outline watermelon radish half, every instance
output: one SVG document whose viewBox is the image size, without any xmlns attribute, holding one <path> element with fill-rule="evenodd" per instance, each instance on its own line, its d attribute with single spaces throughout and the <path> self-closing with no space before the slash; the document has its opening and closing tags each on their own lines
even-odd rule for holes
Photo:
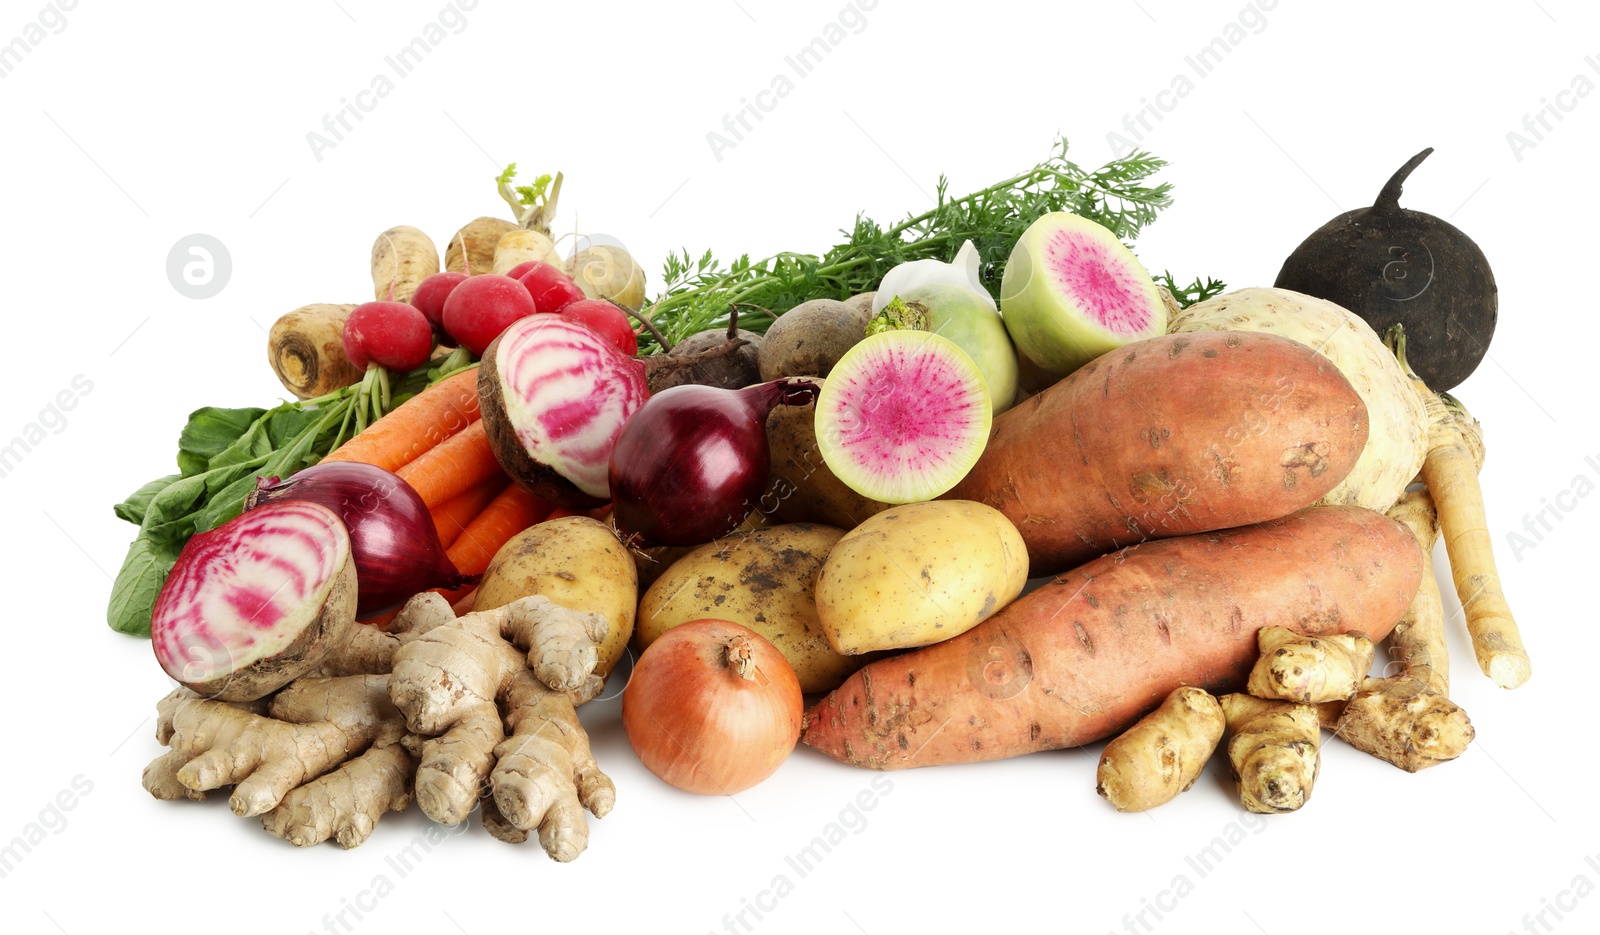
<svg viewBox="0 0 1600 935">
<path fill-rule="evenodd" d="M 967 474 L 984 450 L 992 424 L 992 406 L 984 378 L 970 356 L 951 340 L 929 332 L 906 330 L 873 334 L 851 348 L 833 367 L 816 404 L 815 435 L 823 461 L 842 482 L 862 496 L 886 503 L 908 503 L 932 499 L 952 488 Z"/>
<path fill-rule="evenodd" d="M 1142 265 L 1111 231 L 1093 221 L 1061 211 L 1040 216 L 1024 233 L 1011 252 L 1002 279 L 1000 307 L 1007 328 L 1020 354 L 1053 378 L 1060 379 L 1096 357 L 1125 344 L 1165 333 L 1168 312 L 1158 289 Z"/>
</svg>

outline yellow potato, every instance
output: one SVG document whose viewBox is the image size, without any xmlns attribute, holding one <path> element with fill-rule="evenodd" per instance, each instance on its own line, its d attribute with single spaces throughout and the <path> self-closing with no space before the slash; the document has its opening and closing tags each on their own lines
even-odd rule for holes
<svg viewBox="0 0 1600 935">
<path fill-rule="evenodd" d="M 977 502 L 954 500 L 898 505 L 872 516 L 843 537 L 830 554 L 816 583 L 817 611 L 829 643 L 837 652 L 848 654 L 922 646 L 949 639 L 976 626 L 1019 595 L 1027 579 L 1028 557 L 1025 543 L 1011 522 L 997 510 Z"/>
<path fill-rule="evenodd" d="M 598 673 L 608 675 L 620 659 L 633 632 L 638 591 L 634 560 L 607 526 L 587 516 L 568 516 L 537 524 L 513 537 L 495 554 L 478 587 L 473 604 L 473 611 L 492 609 L 529 595 L 544 595 L 556 603 L 574 610 L 601 614 L 608 622 L 608 634 L 599 647 Z"/>
<path fill-rule="evenodd" d="M 744 625 L 769 640 L 793 666 L 804 692 L 831 691 L 868 659 L 843 657 L 829 646 L 818 621 L 812 585 L 831 548 L 843 534 L 840 529 L 812 524 L 787 524 L 755 530 L 699 547 L 677 561 L 646 591 L 639 608 L 636 644 L 641 650 L 676 625 L 711 617 Z"/>
</svg>

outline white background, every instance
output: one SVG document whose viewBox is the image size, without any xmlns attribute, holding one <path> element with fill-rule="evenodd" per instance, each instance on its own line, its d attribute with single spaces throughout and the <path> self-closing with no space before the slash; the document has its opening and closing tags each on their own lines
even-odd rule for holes
<svg viewBox="0 0 1600 935">
<path fill-rule="evenodd" d="M 1185 862 L 1240 818 L 1230 785 L 1216 767 L 1181 799 L 1148 815 L 1119 816 L 1092 793 L 1097 749 L 895 773 L 863 826 L 802 880 L 786 864 L 875 778 L 801 749 L 773 779 L 733 800 L 677 794 L 643 771 L 627 745 L 615 701 L 585 709 L 599 761 L 618 784 L 618 804 L 574 865 L 491 840 L 476 824 L 399 879 L 385 861 L 427 826 L 417 812 L 387 818 L 363 848 L 296 850 L 214 803 L 156 803 L 138 785 L 141 766 L 156 754 L 152 705 L 169 687 L 145 643 L 106 630 L 102 609 L 132 528 L 113 519 L 110 504 L 172 467 L 177 429 L 193 407 L 271 404 L 282 392 L 264 360 L 264 326 L 294 306 L 368 298 L 367 250 L 377 231 L 404 222 L 444 239 L 473 216 L 503 213 L 491 180 L 503 162 L 567 173 L 558 225 L 619 236 L 653 275 L 667 250 L 823 251 L 859 209 L 886 221 L 927 207 L 939 172 L 961 193 L 1032 166 L 1063 131 L 1084 165 L 1110 158 L 1106 136 L 1241 14 L 1241 0 L 938 3 L 885 0 L 742 141 L 716 159 L 706 137 L 839 15 L 841 0 L 535 4 L 485 0 L 339 144 L 315 157 L 305 138 L 439 13 L 441 2 L 84 3 L 0 82 L 5 167 L 0 242 L 9 263 L 1 295 L 11 334 L 0 403 L 0 440 L 21 432 L 80 373 L 93 389 L 0 484 L 7 542 L 0 844 L 23 831 L 78 776 L 93 788 L 0 884 L 7 931 L 94 933 L 139 922 L 191 931 L 312 932 L 386 873 L 396 884 L 354 931 L 715 931 L 784 872 L 795 885 L 754 931 L 887 933 L 1007 928 L 1113 932 L 1184 873 L 1194 887 L 1150 931 L 1305 934 L 1352 929 L 1506 933 L 1559 897 L 1574 910 L 1532 921 L 1532 931 L 1600 931 L 1600 897 L 1561 893 L 1600 885 L 1593 704 L 1596 621 L 1589 590 L 1600 499 L 1566 495 L 1581 474 L 1600 481 L 1592 390 L 1598 96 L 1561 98 L 1574 109 L 1518 159 L 1506 136 L 1581 73 L 1600 83 L 1584 56 L 1600 51 L 1594 6 L 1577 1 L 1281 3 L 1145 137 L 1176 186 L 1176 203 L 1138 244 L 1147 266 L 1268 286 L 1287 252 L 1335 212 L 1369 203 L 1394 168 L 1425 145 L 1439 148 L 1406 187 L 1405 204 L 1450 218 L 1480 242 L 1500 281 L 1501 317 L 1491 356 L 1458 393 L 1484 422 L 1490 454 L 1482 477 L 1504 581 L 1535 664 L 1533 681 L 1513 694 L 1493 687 L 1475 668 L 1458 618 L 1451 619 L 1455 698 L 1471 713 L 1479 739 L 1460 760 L 1415 776 L 1331 742 L 1314 798 L 1301 813 L 1262 821 L 1203 879 Z M 169 247 L 196 231 L 219 237 L 233 256 L 232 280 L 214 299 L 182 298 L 165 274 Z M 1514 557 L 1506 536 L 1557 496 L 1572 508 L 1536 546 Z M 41 3 L 0 3 L 0 43 L 21 34 Z"/>
</svg>

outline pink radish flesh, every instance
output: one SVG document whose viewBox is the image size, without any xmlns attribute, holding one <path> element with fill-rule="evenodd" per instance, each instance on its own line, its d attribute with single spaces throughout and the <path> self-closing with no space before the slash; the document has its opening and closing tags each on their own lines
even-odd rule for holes
<svg viewBox="0 0 1600 935">
<path fill-rule="evenodd" d="M 983 450 L 991 423 L 991 405 L 980 374 L 968 356 L 948 340 L 923 332 L 891 332 L 871 337 L 857 345 L 833 368 L 817 407 L 817 430 L 825 461 L 837 476 L 858 493 L 886 502 L 902 503 L 931 498 L 949 489 L 966 474 Z"/>
<path fill-rule="evenodd" d="M 307 628 L 320 623 L 325 603 L 350 561 L 351 545 L 344 525 L 329 508 L 306 501 L 284 501 L 261 506 L 214 530 L 194 535 L 185 547 L 156 601 L 152 619 L 152 641 L 156 657 L 167 674 L 187 685 L 212 683 L 295 646 Z M 353 619 L 354 601 L 351 594 L 349 613 Z"/>
<path fill-rule="evenodd" d="M 1052 234 L 1045 248 L 1045 263 L 1057 286 L 1082 313 L 1109 331 L 1121 335 L 1139 334 L 1151 325 L 1143 287 L 1130 273 L 1125 262 L 1108 254 L 1104 243 L 1073 230 L 1058 230 Z"/>
<path fill-rule="evenodd" d="M 493 354 L 505 412 L 521 447 L 534 462 L 549 467 L 586 494 L 603 499 L 609 498 L 608 470 L 611 452 L 622 426 L 649 396 L 641 363 L 624 356 L 591 328 L 555 315 L 536 315 L 516 321 L 504 334 Z"/>
</svg>

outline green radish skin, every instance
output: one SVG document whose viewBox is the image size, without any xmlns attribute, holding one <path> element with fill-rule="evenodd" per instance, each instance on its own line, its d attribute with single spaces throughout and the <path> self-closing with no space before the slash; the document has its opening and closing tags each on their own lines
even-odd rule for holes
<svg viewBox="0 0 1600 935">
<path fill-rule="evenodd" d="M 816 403 L 815 435 L 824 463 L 843 483 L 858 494 L 883 503 L 900 504 L 932 499 L 956 486 L 982 455 L 993 422 L 992 407 L 984 378 L 971 357 L 951 340 L 930 332 L 905 330 L 872 334 L 851 348 L 833 367 Z"/>
<path fill-rule="evenodd" d="M 1000 305 L 1005 324 L 1018 352 L 1053 378 L 1063 378 L 1091 360 L 1122 345 L 1166 333 L 1167 309 L 1155 284 L 1134 255 L 1105 227 L 1063 211 L 1040 216 L 1024 233 L 1010 254 L 1002 280 Z"/>
<path fill-rule="evenodd" d="M 998 415 L 1011 407 L 1017 394 L 1019 378 L 1019 363 L 1014 345 L 998 312 L 970 289 L 954 284 L 930 283 L 915 287 L 896 296 L 922 318 L 919 328 L 948 338 L 968 353 L 983 375 L 990 395 L 993 415 Z"/>
</svg>

